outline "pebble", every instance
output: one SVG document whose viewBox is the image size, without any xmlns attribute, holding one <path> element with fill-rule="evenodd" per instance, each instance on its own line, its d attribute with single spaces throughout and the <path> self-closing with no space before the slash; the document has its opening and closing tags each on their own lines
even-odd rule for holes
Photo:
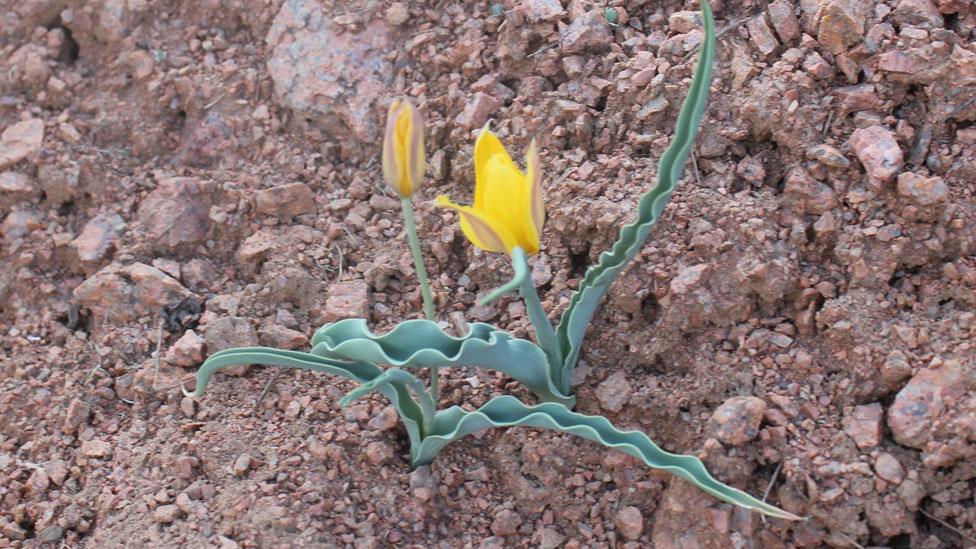
<svg viewBox="0 0 976 549">
<path fill-rule="evenodd" d="M 367 443 L 365 454 L 370 464 L 377 465 L 381 464 L 392 458 L 394 454 L 393 449 L 386 443 L 378 441 Z"/>
<path fill-rule="evenodd" d="M 171 523 L 178 519 L 180 515 L 180 511 L 177 505 L 171 504 L 158 506 L 153 514 L 153 520 L 158 523 L 165 524 Z"/>
<path fill-rule="evenodd" d="M 843 53 L 850 47 L 860 42 L 865 31 L 866 13 L 864 4 L 858 0 L 821 0 L 819 8 L 819 21 L 817 41 L 831 53 L 836 54 Z"/>
<path fill-rule="evenodd" d="M 626 377 L 625 372 L 619 371 L 614 373 L 605 380 L 599 384 L 595 392 L 601 408 L 611 412 L 616 412 L 620 411 L 629 399 L 632 392 L 632 388 Z"/>
<path fill-rule="evenodd" d="M 112 455 L 113 451 L 112 447 L 110 443 L 99 439 L 93 439 L 82 442 L 81 453 L 84 457 L 95 458 L 103 458 Z"/>
<path fill-rule="evenodd" d="M 881 405 L 877 403 L 855 406 L 851 413 L 845 416 L 842 421 L 844 432 L 853 439 L 858 448 L 865 450 L 876 447 L 880 443 L 882 435 L 882 420 L 884 411 Z"/>
<path fill-rule="evenodd" d="M 497 536 L 505 537 L 513 535 L 517 533 L 519 527 L 522 523 L 522 519 L 520 515 L 512 510 L 504 509 L 496 514 L 490 526 L 491 531 Z"/>
<path fill-rule="evenodd" d="M 369 421 L 367 425 L 369 429 L 379 431 L 385 431 L 393 428 L 397 425 L 399 418 L 395 408 L 392 406 L 386 406 L 372 417 Z"/>
<path fill-rule="evenodd" d="M 0 212 L 8 210 L 13 206 L 29 199 L 34 195 L 39 195 L 38 188 L 33 179 L 25 173 L 9 171 L 0 173 Z"/>
<path fill-rule="evenodd" d="M 162 248 L 170 250 L 200 242 L 207 236 L 211 227 L 209 211 L 212 203 L 209 193 L 211 186 L 195 178 L 187 177 L 175 177 L 160 181 L 156 189 L 140 202 L 137 216 L 152 243 Z"/>
<path fill-rule="evenodd" d="M 898 393 L 888 411 L 887 423 L 895 440 L 900 444 L 913 448 L 922 449 L 930 437 L 930 432 L 934 424 L 946 409 L 946 398 L 951 394 L 962 390 L 965 379 L 972 379 L 973 372 L 957 361 L 947 361 L 937 369 L 920 369 Z"/>
<path fill-rule="evenodd" d="M 254 347 L 259 345 L 259 339 L 255 330 L 248 318 L 232 316 L 223 316 L 209 322 L 206 326 L 204 335 L 206 351 L 211 354 L 222 350 L 238 347 Z M 242 375 L 247 369 L 246 365 L 238 365 L 232 367 L 222 368 L 221 372 L 236 375 Z"/>
<path fill-rule="evenodd" d="M 409 14 L 408 7 L 402 2 L 391 2 L 387 8 L 385 16 L 385 19 L 387 23 L 393 26 L 401 26 L 409 20 Z"/>
<path fill-rule="evenodd" d="M 546 21 L 550 21 L 558 19 L 565 15 L 565 11 L 560 0 L 521 0 L 517 5 L 516 10 L 531 23 L 538 23 Z"/>
<path fill-rule="evenodd" d="M 353 280 L 333 283 L 328 287 L 324 310 L 322 316 L 322 322 L 333 322 L 348 318 L 368 318 L 370 309 L 368 284 L 363 280 Z"/>
<path fill-rule="evenodd" d="M 625 539 L 633 541 L 639 539 L 643 532 L 644 526 L 644 520 L 641 512 L 636 506 L 627 506 L 622 508 L 616 513 L 614 522 L 618 531 L 622 534 Z"/>
<path fill-rule="evenodd" d="M 926 177 L 910 172 L 905 172 L 898 175 L 897 182 L 898 194 L 912 201 L 916 205 L 924 207 L 940 204 L 947 202 L 949 197 L 949 190 L 943 179 L 937 176 Z"/>
<path fill-rule="evenodd" d="M 247 472 L 251 468 L 252 459 L 250 455 L 246 453 L 239 455 L 233 464 L 232 469 L 234 475 L 240 476 Z"/>
<path fill-rule="evenodd" d="M 613 36 L 610 27 L 602 9 L 594 9 L 576 17 L 566 29 L 561 33 L 560 40 L 561 49 L 565 53 L 572 54 L 587 51 L 601 51 L 609 48 L 613 40 Z"/>
<path fill-rule="evenodd" d="M 749 32 L 750 40 L 763 57 L 768 56 L 774 53 L 778 49 L 780 44 L 767 23 L 765 17 L 761 16 L 749 19 L 744 26 Z"/>
<path fill-rule="evenodd" d="M 819 144 L 806 149 L 807 156 L 831 168 L 843 169 L 850 166 L 850 161 L 836 148 L 827 144 Z"/>
<path fill-rule="evenodd" d="M 774 29 L 782 42 L 788 44 L 800 37 L 801 33 L 799 21 L 794 11 L 794 4 L 787 0 L 776 0 L 768 5 L 767 10 L 768 15 Z"/>
<path fill-rule="evenodd" d="M 727 445 L 740 446 L 752 440 L 758 435 L 760 426 L 767 407 L 763 400 L 753 396 L 736 396 L 728 399 L 716 409 L 709 421 L 709 427 L 719 441 Z"/>
<path fill-rule="evenodd" d="M 26 540 L 28 532 L 17 524 L 9 522 L 4 522 L 2 527 L 0 527 L 0 532 L 5 537 L 11 540 Z"/>
<path fill-rule="evenodd" d="M 901 169 L 904 163 L 903 154 L 892 132 L 885 126 L 875 125 L 865 128 L 860 128 L 854 131 L 850 138 L 850 142 L 858 158 L 866 170 L 870 182 L 877 188 L 890 181 Z"/>
<path fill-rule="evenodd" d="M 678 11 L 671 14 L 668 19 L 669 30 L 673 33 L 678 34 L 686 34 L 693 30 L 702 28 L 703 24 L 701 13 L 700 11 Z"/>
<path fill-rule="evenodd" d="M 831 187 L 815 179 L 802 166 L 794 166 L 787 175 L 783 193 L 799 211 L 815 214 L 821 214 L 834 209 L 837 205 L 836 193 Z"/>
<path fill-rule="evenodd" d="M 45 130 L 43 121 L 35 118 L 18 122 L 7 126 L 0 136 L 0 170 L 3 170 L 19 162 L 40 152 L 42 148 Z"/>
<path fill-rule="evenodd" d="M 890 453 L 882 452 L 876 459 L 874 468 L 879 478 L 896 485 L 901 484 L 904 478 L 904 469 L 898 460 Z"/>
<path fill-rule="evenodd" d="M 177 366 L 186 367 L 193 367 L 199 365 L 203 360 L 205 355 L 204 350 L 206 342 L 204 338 L 200 336 L 192 329 L 188 329 L 184 333 L 165 354 L 164 360 L 169 363 Z"/>
<path fill-rule="evenodd" d="M 455 123 L 462 128 L 471 129 L 482 127 L 492 115 L 494 115 L 501 106 L 500 101 L 491 95 L 481 92 L 476 92 L 473 97 L 455 119 Z"/>
<path fill-rule="evenodd" d="M 294 350 L 308 347 L 309 341 L 307 336 L 301 332 L 275 324 L 262 326 L 258 333 L 259 339 L 262 345 L 283 349 Z"/>
<path fill-rule="evenodd" d="M 91 408 L 88 404 L 78 398 L 72 400 L 68 407 L 62 427 L 63 431 L 68 434 L 76 432 L 79 426 L 86 421 L 87 421 L 91 413 Z"/>
<path fill-rule="evenodd" d="M 891 15 L 890 20 L 894 23 L 900 26 L 911 26 L 927 30 L 942 28 L 944 25 L 944 19 L 935 4 L 930 0 L 900 0 Z"/>
<path fill-rule="evenodd" d="M 304 214 L 315 212 L 316 208 L 315 195 L 309 186 L 303 183 L 292 183 L 261 190 L 256 193 L 256 211 L 261 214 L 270 215 L 285 219 Z"/>
</svg>

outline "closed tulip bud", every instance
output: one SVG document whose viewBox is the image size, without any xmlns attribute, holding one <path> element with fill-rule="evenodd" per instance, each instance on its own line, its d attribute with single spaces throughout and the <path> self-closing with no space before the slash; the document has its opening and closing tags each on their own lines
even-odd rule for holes
<svg viewBox="0 0 976 549">
<path fill-rule="evenodd" d="M 409 198 L 418 187 L 425 171 L 424 124 L 422 115 L 408 99 L 394 99 L 389 108 L 385 131 L 382 155 L 383 174 L 390 188 L 402 198 Z"/>
</svg>

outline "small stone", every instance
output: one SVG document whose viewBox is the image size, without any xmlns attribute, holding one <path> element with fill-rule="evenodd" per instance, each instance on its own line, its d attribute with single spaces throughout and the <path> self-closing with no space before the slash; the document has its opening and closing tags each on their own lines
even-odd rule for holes
<svg viewBox="0 0 976 549">
<path fill-rule="evenodd" d="M 531 23 L 537 23 L 556 20 L 565 15 L 565 11 L 560 0 L 522 0 L 517 4 L 516 11 Z"/>
<path fill-rule="evenodd" d="M 138 216 L 151 242 L 158 247 L 169 250 L 198 243 L 206 237 L 211 227 L 209 212 L 212 203 L 209 193 L 210 185 L 191 177 L 175 177 L 160 181 L 158 186 L 139 205 Z"/>
<path fill-rule="evenodd" d="M 101 262 L 108 258 L 116 248 L 126 226 L 124 221 L 118 214 L 100 214 L 87 222 L 81 232 L 69 245 L 75 250 L 80 264 L 88 271 L 96 269 Z"/>
<path fill-rule="evenodd" d="M 765 168 L 760 160 L 753 156 L 746 156 L 736 165 L 735 174 L 742 178 L 747 182 L 756 187 L 761 186 L 765 178 L 766 174 Z"/>
<path fill-rule="evenodd" d="M 505 543 L 502 537 L 495 536 L 491 536 L 482 540 L 479 545 L 477 549 L 505 549 Z"/>
<path fill-rule="evenodd" d="M 838 87 L 834 89 L 832 93 L 838 100 L 840 106 L 847 111 L 864 111 L 873 109 L 879 105 L 881 101 L 873 84 L 858 84 L 860 85 Z"/>
<path fill-rule="evenodd" d="M 273 249 L 277 236 L 271 229 L 262 229 L 246 238 L 239 248 L 237 253 L 239 260 L 252 270 L 256 270 L 267 257 L 268 253 Z"/>
<path fill-rule="evenodd" d="M 187 287 L 195 291 L 209 290 L 212 287 L 220 282 L 216 271 L 211 262 L 205 259 L 199 258 L 194 258 L 186 262 L 180 264 L 180 278 Z"/>
<path fill-rule="evenodd" d="M 610 27 L 602 9 L 596 9 L 587 12 L 575 18 L 567 28 L 561 33 L 560 40 L 561 48 L 564 53 L 580 53 L 586 51 L 601 51 L 609 48 L 613 40 L 613 36 Z"/>
<path fill-rule="evenodd" d="M 794 11 L 794 4 L 787 0 L 776 0 L 767 7 L 768 16 L 773 27 L 780 39 L 784 44 L 788 44 L 800 37 L 801 32 L 798 19 Z"/>
<path fill-rule="evenodd" d="M 292 183 L 258 191 L 256 195 L 256 209 L 259 214 L 274 215 L 280 218 L 289 218 L 308 213 L 313 213 L 316 209 L 315 197 L 310 187 L 302 183 Z"/>
<path fill-rule="evenodd" d="M 821 144 L 810 147 L 806 152 L 807 156 L 829 167 L 841 169 L 849 167 L 850 162 L 839 150 L 832 146 L 825 144 Z"/>
<path fill-rule="evenodd" d="M 396 410 L 393 406 L 386 406 L 371 418 L 368 424 L 369 429 L 379 431 L 385 431 L 394 428 L 397 424 L 399 419 Z"/>
<path fill-rule="evenodd" d="M 97 316 L 109 322 L 126 322 L 147 314 L 158 315 L 163 306 L 174 307 L 195 296 L 174 279 L 156 268 L 140 263 L 125 266 L 111 264 L 103 268 L 87 279 L 72 292 L 76 301 L 88 308 Z"/>
<path fill-rule="evenodd" d="M 877 403 L 856 406 L 851 413 L 843 418 L 842 423 L 845 433 L 850 436 L 858 447 L 863 450 L 874 448 L 880 443 L 882 435 L 882 426 L 883 410 L 881 405 Z"/>
<path fill-rule="evenodd" d="M 760 16 L 749 19 L 745 26 L 749 32 L 750 39 L 753 44 L 764 57 L 773 54 L 779 47 L 779 42 L 766 22 L 765 17 Z"/>
<path fill-rule="evenodd" d="M 920 55 L 918 50 L 903 51 L 897 50 L 885 52 L 877 56 L 877 66 L 880 71 L 910 75 L 916 74 L 926 69 L 931 65 L 932 61 L 923 55 Z"/>
<path fill-rule="evenodd" d="M 275 324 L 263 326 L 258 332 L 259 340 L 262 345 L 276 348 L 292 350 L 306 348 L 309 343 L 307 336 L 301 332 Z"/>
<path fill-rule="evenodd" d="M 105 441 L 97 439 L 94 439 L 82 442 L 81 453 L 84 457 L 93 458 L 103 458 L 111 455 L 113 451 L 111 444 Z"/>
<path fill-rule="evenodd" d="M 676 34 L 686 34 L 692 31 L 703 27 L 703 23 L 700 11 L 678 11 L 671 14 L 668 19 L 669 30 Z"/>
<path fill-rule="evenodd" d="M 28 532 L 17 524 L 10 522 L 4 522 L 2 528 L 0 528 L 0 532 L 8 539 L 17 541 L 26 540 Z"/>
<path fill-rule="evenodd" d="M 565 536 L 563 535 L 553 527 L 544 527 L 540 533 L 539 549 L 555 549 L 561 546 L 565 540 Z"/>
<path fill-rule="evenodd" d="M 894 456 L 889 453 L 884 452 L 879 455 L 875 462 L 875 471 L 879 478 L 896 485 L 901 484 L 904 478 L 904 470 L 901 464 Z"/>
<path fill-rule="evenodd" d="M 967 376 L 973 374 L 956 361 L 947 361 L 937 369 L 920 369 L 901 390 L 888 410 L 887 424 L 897 442 L 908 447 L 923 449 L 930 436 L 930 431 L 947 406 L 946 398 L 954 392 L 960 391 Z"/>
<path fill-rule="evenodd" d="M 57 486 L 62 486 L 68 475 L 68 470 L 67 465 L 62 459 L 54 459 L 44 464 L 45 471 L 51 481 Z"/>
<path fill-rule="evenodd" d="M 496 514 L 490 526 L 491 531 L 496 535 L 501 537 L 510 536 L 516 534 L 522 523 L 522 519 L 520 515 L 512 510 L 504 509 Z"/>
<path fill-rule="evenodd" d="M 76 432 L 79 426 L 86 421 L 87 421 L 91 413 L 91 409 L 89 405 L 83 401 L 77 398 L 72 400 L 68 407 L 62 429 L 66 433 L 70 434 Z"/>
<path fill-rule="evenodd" d="M 825 0 L 820 2 L 818 34 L 818 42 L 833 54 L 843 53 L 851 46 L 861 41 L 865 28 L 866 16 L 864 3 L 857 0 Z"/>
<path fill-rule="evenodd" d="M 877 125 L 855 130 L 851 136 L 850 142 L 862 164 L 865 168 L 870 182 L 877 188 L 890 181 L 899 172 L 903 165 L 903 153 L 895 139 L 894 135 L 887 127 Z"/>
<path fill-rule="evenodd" d="M 377 465 L 384 463 L 393 457 L 393 450 L 389 445 L 383 442 L 376 441 L 368 444 L 366 448 L 366 457 L 370 464 Z"/>
<path fill-rule="evenodd" d="M 634 541 L 640 538 L 644 528 L 644 520 L 642 514 L 638 508 L 634 506 L 627 506 L 620 509 L 615 516 L 615 526 L 625 539 Z"/>
<path fill-rule="evenodd" d="M 623 371 L 618 371 L 599 384 L 595 392 L 601 408 L 611 412 L 616 412 L 620 411 L 629 399 L 632 392 L 632 388 Z"/>
<path fill-rule="evenodd" d="M 906 355 L 901 351 L 896 349 L 889 353 L 881 367 L 879 382 L 882 388 L 888 391 L 893 391 L 902 387 L 902 381 L 911 376 L 912 368 Z"/>
<path fill-rule="evenodd" d="M 823 80 L 832 77 L 834 73 L 834 68 L 815 51 L 808 54 L 803 63 L 803 69 L 815 78 Z"/>
<path fill-rule="evenodd" d="M 43 468 L 35 469 L 27 481 L 27 485 L 33 493 L 38 494 L 46 492 L 52 482 Z"/>
<path fill-rule="evenodd" d="M 179 338 L 167 352 L 164 358 L 165 361 L 176 366 L 187 367 L 191 367 L 199 365 L 204 360 L 204 353 L 205 339 L 197 334 L 194 330 L 189 329 Z"/>
<path fill-rule="evenodd" d="M 158 523 L 165 524 L 172 523 L 180 517 L 180 511 L 177 505 L 171 504 L 158 506 L 153 514 L 153 520 Z"/>
<path fill-rule="evenodd" d="M 422 502 L 429 501 L 433 496 L 433 492 L 430 488 L 424 487 L 413 488 L 412 492 L 413 496 L 418 500 Z"/>
<path fill-rule="evenodd" d="M 804 169 L 800 166 L 795 166 L 787 175 L 784 188 L 784 196 L 791 200 L 798 210 L 815 214 L 821 214 L 833 209 L 837 206 L 836 192 L 827 185 L 815 179 Z"/>
<path fill-rule="evenodd" d="M 709 427 L 719 441 L 727 445 L 740 446 L 752 440 L 758 435 L 760 426 L 767 407 L 763 400 L 753 396 L 740 396 L 730 398 L 717 408 L 709 421 Z"/>
<path fill-rule="evenodd" d="M 368 318 L 370 309 L 368 284 L 362 280 L 354 280 L 333 283 L 328 288 L 322 321 L 327 322 L 334 322 L 338 320 L 349 318 Z"/>
<path fill-rule="evenodd" d="M 495 97 L 482 92 L 477 92 L 472 99 L 468 103 L 460 114 L 455 118 L 455 123 L 463 128 L 469 129 L 478 128 L 484 125 L 491 116 L 500 108 L 501 104 Z"/>
<path fill-rule="evenodd" d="M 941 177 L 936 176 L 927 178 L 911 172 L 905 172 L 898 175 L 897 182 L 898 195 L 908 198 L 917 205 L 923 207 L 932 206 L 947 202 L 949 195 L 949 189 Z"/>
<path fill-rule="evenodd" d="M 911 26 L 926 30 L 930 30 L 944 27 L 944 19 L 935 4 L 930 0 L 900 0 L 891 15 L 890 20 L 899 27 L 906 26 Z"/>
<path fill-rule="evenodd" d="M 44 122 L 39 119 L 34 118 L 9 125 L 0 135 L 0 170 L 3 170 L 19 162 L 40 152 L 43 146 L 44 134 Z"/>
<path fill-rule="evenodd" d="M 0 174 L 0 212 L 7 211 L 13 206 L 21 203 L 39 195 L 37 186 L 29 175 L 19 172 L 8 171 Z"/>
<path fill-rule="evenodd" d="M 188 515 L 191 513 L 193 506 L 192 500 L 186 492 L 180 492 L 175 499 L 175 504 L 179 510 L 183 513 Z"/>
<path fill-rule="evenodd" d="M 401 26 L 409 20 L 409 12 L 407 6 L 402 2 L 392 2 L 387 8 L 385 16 L 386 22 L 393 26 Z"/>
<path fill-rule="evenodd" d="M 44 528 L 41 532 L 38 539 L 43 544 L 52 544 L 57 542 L 62 539 L 64 532 L 63 528 L 57 525 L 52 525 Z"/>
<path fill-rule="evenodd" d="M 195 414 L 195 410 L 196 404 L 194 399 L 189 397 L 184 397 L 180 403 L 180 408 L 185 417 L 189 418 L 193 418 Z"/>
<path fill-rule="evenodd" d="M 671 281 L 669 285 L 670 291 L 677 295 L 684 295 L 701 288 L 704 282 L 706 274 L 708 270 L 708 264 L 704 263 L 682 269 Z"/>
<path fill-rule="evenodd" d="M 232 469 L 234 476 L 241 476 L 249 470 L 251 466 L 252 460 L 251 456 L 246 453 L 239 455 L 233 464 Z"/>
</svg>

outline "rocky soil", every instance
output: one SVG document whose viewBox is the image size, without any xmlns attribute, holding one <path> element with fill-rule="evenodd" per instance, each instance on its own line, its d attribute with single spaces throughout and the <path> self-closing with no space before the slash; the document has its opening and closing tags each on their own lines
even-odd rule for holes
<svg viewBox="0 0 976 549">
<path fill-rule="evenodd" d="M 634 266 L 621 277 L 595 321 L 575 381 L 580 411 L 605 414 L 620 426 L 641 429 L 669 450 L 699 454 L 717 477 L 809 519 L 805 522 L 764 521 L 595 444 L 532 429 L 488 432 L 448 447 L 432 467 L 409 470 L 404 433 L 387 403 L 377 396 L 341 410 L 337 403 L 350 384 L 310 373 L 251 368 L 220 377 L 200 402 L 183 399 L 178 387 L 213 350 L 254 343 L 305 350 L 311 332 L 325 321 L 365 315 L 379 330 L 420 314 L 420 299 L 395 200 L 383 188 L 378 159 L 384 108 L 397 93 L 412 96 L 428 118 L 428 175 L 417 209 L 441 318 L 457 329 L 467 320 L 487 321 L 528 337 L 526 311 L 514 298 L 481 308 L 475 298 L 510 276 L 504 259 L 477 252 L 464 240 L 453 216 L 429 206 L 435 193 L 471 197 L 473 135 L 488 120 L 515 152 L 540 139 L 549 219 L 533 275 L 555 319 L 584 271 L 611 242 L 653 179 L 689 80 L 702 34 L 694 0 L 439 0 L 388 2 L 376 0 L 0 0 L 0 547 L 844 547 L 956 548 L 976 545 L 976 7 L 974 0 L 715 0 L 720 45 L 710 108 L 684 181 Z M 476 406 L 503 392 L 532 398 L 508 379 L 479 371 L 450 371 L 441 405 Z"/>
</svg>

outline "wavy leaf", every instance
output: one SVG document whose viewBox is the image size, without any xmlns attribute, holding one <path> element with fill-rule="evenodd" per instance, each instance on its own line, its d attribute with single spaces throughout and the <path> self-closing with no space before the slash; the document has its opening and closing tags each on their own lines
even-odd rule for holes
<svg viewBox="0 0 976 549">
<path fill-rule="evenodd" d="M 708 493 L 726 502 L 774 517 L 796 520 L 800 517 L 757 499 L 747 493 L 718 481 L 709 474 L 700 460 L 694 456 L 674 454 L 663 450 L 644 434 L 638 431 L 620 431 L 602 416 L 590 416 L 574 412 L 559 404 L 550 403 L 528 406 L 511 396 L 501 396 L 493 399 L 474 412 L 466 411 L 456 406 L 438 413 L 434 420 L 432 430 L 421 442 L 418 449 L 411 448 L 411 457 L 414 467 L 430 463 L 437 453 L 448 444 L 476 431 L 501 427 L 525 426 L 549 429 L 581 437 L 621 451 L 642 461 L 650 467 L 667 471 L 688 481 Z"/>
<path fill-rule="evenodd" d="M 184 390 L 184 394 L 192 398 L 198 398 L 202 396 L 212 376 L 222 368 L 242 364 L 252 364 L 299 369 L 334 374 L 364 384 L 383 376 L 384 371 L 372 364 L 360 361 L 346 362 L 302 352 L 262 347 L 230 349 L 218 352 L 210 356 L 196 373 L 196 388 L 192 393 Z M 403 383 L 393 379 L 375 388 L 390 399 L 404 424 L 411 442 L 411 447 L 417 446 L 425 433 L 425 424 L 424 411 L 410 395 L 410 389 Z"/>
<path fill-rule="evenodd" d="M 650 230 L 661 214 L 675 189 L 695 140 L 708 97 L 715 54 L 715 38 L 714 23 L 709 5 L 703 0 L 701 5 L 704 22 L 705 37 L 693 80 L 677 120 L 673 141 L 662 156 L 659 163 L 657 184 L 640 199 L 636 221 L 622 228 L 618 239 L 610 251 L 602 252 L 598 264 L 589 268 L 559 322 L 557 334 L 563 357 L 562 370 L 557 384 L 563 392 L 569 393 L 569 377 L 578 357 L 583 337 L 600 300 L 623 269 L 633 258 L 645 242 Z"/>
<path fill-rule="evenodd" d="M 424 433 L 428 432 L 436 412 L 436 405 L 432 396 L 423 383 L 411 374 L 402 370 L 393 368 L 385 371 L 380 375 L 352 390 L 340 400 L 340 406 L 345 407 L 357 399 L 373 391 L 379 391 L 385 386 L 393 386 L 402 385 L 411 389 L 419 401 L 424 420 Z"/>
<path fill-rule="evenodd" d="M 551 380 L 546 354 L 531 341 L 517 338 L 488 324 L 480 323 L 469 324 L 469 332 L 462 337 L 454 337 L 444 332 L 435 322 L 419 319 L 404 321 L 385 334 L 377 335 L 372 333 L 364 319 L 348 319 L 322 326 L 312 338 L 312 354 L 329 358 L 365 362 L 373 364 L 387 364 L 400 368 L 415 368 L 455 366 L 470 366 L 494 369 L 507 375 L 526 386 L 543 401 L 558 402 L 573 407 L 575 400 L 558 389 Z"/>
</svg>

